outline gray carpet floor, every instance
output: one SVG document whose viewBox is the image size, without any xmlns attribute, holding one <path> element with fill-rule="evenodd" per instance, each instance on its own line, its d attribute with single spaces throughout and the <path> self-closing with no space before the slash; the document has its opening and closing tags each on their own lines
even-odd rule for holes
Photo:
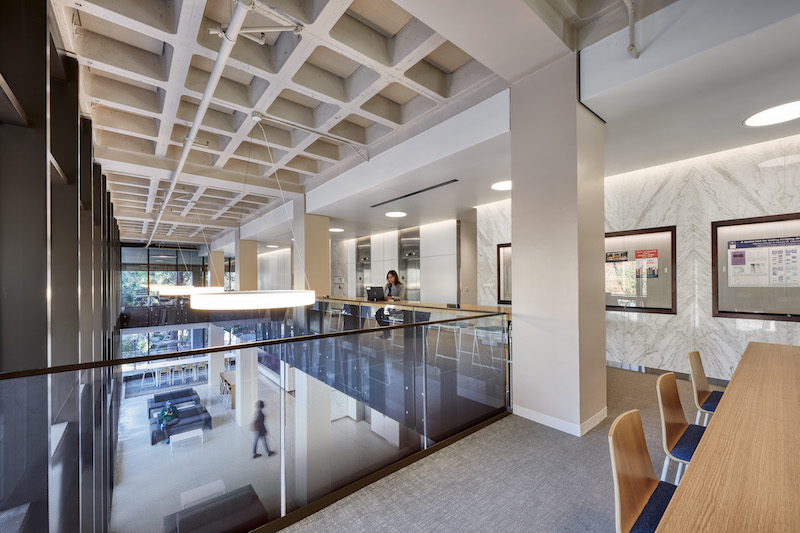
<svg viewBox="0 0 800 533">
<path fill-rule="evenodd" d="M 657 376 L 608 368 L 608 418 L 582 438 L 575 437 L 513 415 L 505 418 L 343 499 L 282 531 L 290 533 L 313 532 L 531 532 L 614 532 L 614 498 L 607 435 L 611 424 L 618 415 L 630 409 L 640 409 L 649 450 L 658 476 L 665 456 L 661 443 L 660 420 L 655 387 Z M 678 380 L 681 399 L 688 421 L 693 424 L 696 412 L 691 396 L 691 382 Z M 672 463 L 668 480 L 673 483 L 676 466 Z"/>
</svg>

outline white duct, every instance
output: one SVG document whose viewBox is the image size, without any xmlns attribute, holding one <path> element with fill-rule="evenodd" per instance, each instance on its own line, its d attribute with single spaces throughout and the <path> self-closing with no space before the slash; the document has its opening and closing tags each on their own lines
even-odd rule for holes
<svg viewBox="0 0 800 533">
<path fill-rule="evenodd" d="M 623 2 L 627 8 L 628 12 L 629 22 L 629 45 L 627 49 L 630 55 L 635 59 L 639 59 L 639 52 L 635 44 L 635 17 L 634 8 L 632 0 L 623 0 Z"/>
<path fill-rule="evenodd" d="M 184 167 L 200 126 L 209 106 L 212 97 L 216 89 L 246 16 L 253 4 L 253 0 L 238 0 L 227 29 L 223 37 L 218 56 L 211 72 L 202 98 L 200 102 L 190 130 L 184 142 L 183 150 L 170 182 L 170 186 L 164 198 L 147 245 L 149 247 L 176 184 L 178 178 Z"/>
</svg>

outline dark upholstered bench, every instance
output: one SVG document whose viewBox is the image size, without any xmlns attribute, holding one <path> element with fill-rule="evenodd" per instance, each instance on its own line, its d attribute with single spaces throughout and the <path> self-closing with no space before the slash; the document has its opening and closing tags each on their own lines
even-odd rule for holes
<svg viewBox="0 0 800 533">
<path fill-rule="evenodd" d="M 183 407 L 178 409 L 179 420 L 177 424 L 170 427 L 170 434 L 176 434 L 205 426 L 212 429 L 212 420 L 211 416 L 203 406 L 199 402 L 192 406 Z M 150 424 L 151 446 L 165 439 L 166 435 L 161 429 L 157 417 L 150 418 Z"/>
<path fill-rule="evenodd" d="M 190 532 L 199 533 L 229 533 L 248 532 L 268 522 L 268 514 L 251 485 L 247 485 L 217 497 L 195 505 L 164 517 L 164 533 Z"/>
<path fill-rule="evenodd" d="M 160 410 L 165 406 L 167 401 L 171 400 L 174 405 L 190 402 L 199 403 L 199 395 L 195 392 L 193 388 L 187 388 L 174 391 L 156 394 L 147 401 L 148 414 L 148 418 L 152 418 L 154 410 Z"/>
</svg>

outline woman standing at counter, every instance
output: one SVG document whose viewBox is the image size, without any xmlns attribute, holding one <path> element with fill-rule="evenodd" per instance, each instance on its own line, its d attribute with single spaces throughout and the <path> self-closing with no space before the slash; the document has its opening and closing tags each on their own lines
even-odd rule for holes
<svg viewBox="0 0 800 533">
<path fill-rule="evenodd" d="M 388 300 L 403 300 L 405 297 L 405 285 L 400 281 L 396 271 L 394 270 L 389 270 L 386 277 L 387 283 L 384 288 L 384 297 Z"/>
</svg>

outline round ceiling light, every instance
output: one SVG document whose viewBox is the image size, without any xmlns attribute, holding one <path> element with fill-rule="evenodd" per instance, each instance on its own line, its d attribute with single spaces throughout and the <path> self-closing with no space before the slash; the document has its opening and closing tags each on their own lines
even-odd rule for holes
<svg viewBox="0 0 800 533">
<path fill-rule="evenodd" d="M 504 191 L 511 190 L 512 186 L 512 182 L 510 180 L 508 181 L 501 181 L 493 184 L 491 187 L 493 190 Z"/>
<path fill-rule="evenodd" d="M 191 308 L 201 310 L 252 310 L 297 307 L 312 305 L 315 301 L 315 292 L 311 290 L 251 290 L 249 291 L 231 291 L 209 294 L 196 294 L 191 296 Z"/>
<path fill-rule="evenodd" d="M 745 120 L 743 124 L 750 127 L 758 127 L 772 125 L 794 120 L 800 117 L 800 101 L 794 101 L 767 109 L 751 116 Z"/>
<path fill-rule="evenodd" d="M 393 212 L 388 212 L 384 215 L 391 218 L 399 218 L 407 216 L 407 213 L 400 211 L 391 211 Z"/>
<path fill-rule="evenodd" d="M 331 228 L 328 230 L 332 233 L 337 233 L 344 232 L 344 229 L 340 228 Z"/>
</svg>

